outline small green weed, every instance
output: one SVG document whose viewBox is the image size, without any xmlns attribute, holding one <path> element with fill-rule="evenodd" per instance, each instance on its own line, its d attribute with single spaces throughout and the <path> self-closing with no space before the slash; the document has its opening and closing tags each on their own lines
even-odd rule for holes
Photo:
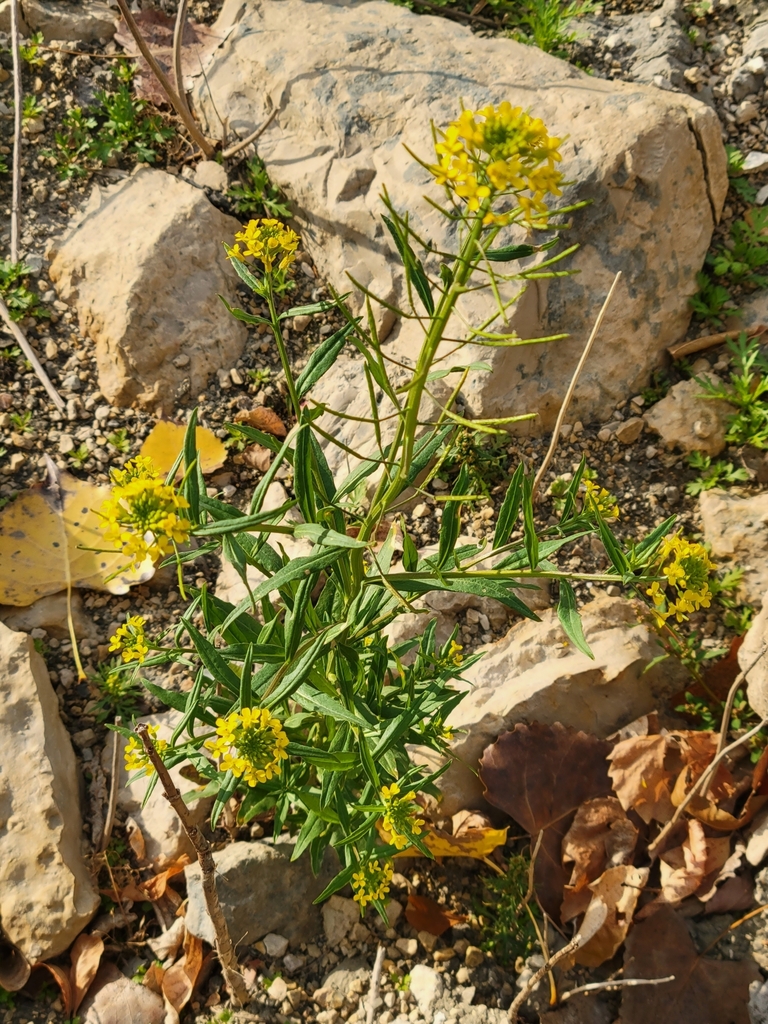
<svg viewBox="0 0 768 1024">
<path fill-rule="evenodd" d="M 131 446 L 131 441 L 128 435 L 128 431 L 124 428 L 120 428 L 108 435 L 106 440 L 109 445 L 121 454 L 127 454 Z"/>
<path fill-rule="evenodd" d="M 281 219 L 288 219 L 293 215 L 280 190 L 270 182 L 264 163 L 257 155 L 246 161 L 242 184 L 229 190 L 227 195 L 236 200 L 236 208 L 238 213 L 251 215 L 252 214 Z"/>
<path fill-rule="evenodd" d="M 393 971 L 389 976 L 391 983 L 396 990 L 400 992 L 405 992 L 409 991 L 410 987 L 411 978 L 410 974 L 400 975 Z"/>
<path fill-rule="evenodd" d="M 735 284 L 748 284 L 761 288 L 768 287 L 768 277 L 755 272 L 768 264 L 768 208 L 753 208 L 746 213 L 744 219 L 735 220 L 731 228 L 731 245 L 727 245 L 707 256 L 707 264 L 711 266 L 716 276 L 725 278 Z"/>
<path fill-rule="evenodd" d="M 505 875 L 485 880 L 486 893 L 480 913 L 482 919 L 484 936 L 482 948 L 491 953 L 500 964 L 514 964 L 518 957 L 528 957 L 534 950 L 538 938 L 532 918 L 539 916 L 538 908 L 526 902 L 529 883 L 530 860 L 522 855 L 511 857 Z"/>
<path fill-rule="evenodd" d="M 32 269 L 23 262 L 12 262 L 8 260 L 0 260 L 0 292 L 8 308 L 11 319 L 17 322 L 29 316 L 38 319 L 46 318 L 50 316 L 39 303 L 38 296 L 27 287 L 26 280 Z"/>
<path fill-rule="evenodd" d="M 687 460 L 691 468 L 701 471 L 700 476 L 686 485 L 686 493 L 692 496 L 696 496 L 702 492 L 725 484 L 741 482 L 749 479 L 749 474 L 743 467 L 735 468 L 732 463 L 719 460 L 713 463 L 711 457 L 700 452 L 693 452 Z"/>
<path fill-rule="evenodd" d="M 651 382 L 650 386 L 642 390 L 641 394 L 646 405 L 651 405 L 656 403 L 666 396 L 672 385 L 669 375 L 665 369 L 661 368 L 657 368 L 652 371 Z"/>
<path fill-rule="evenodd" d="M 505 5 L 511 8 L 510 19 L 515 26 L 512 32 L 513 38 L 559 57 L 567 57 L 567 46 L 576 39 L 577 33 L 570 28 L 571 21 L 594 11 L 596 5 L 589 0 L 525 0 L 521 5 Z"/>
<path fill-rule="evenodd" d="M 725 706 L 725 702 L 705 696 L 701 697 L 686 691 L 684 703 L 674 709 L 689 716 L 695 720 L 695 727 L 705 731 L 719 731 Z M 729 723 L 729 730 L 737 732 L 750 729 L 758 723 L 759 717 L 750 707 L 743 690 L 739 689 L 736 693 Z M 763 729 L 748 741 L 751 763 L 757 763 L 768 741 L 768 730 Z"/>
<path fill-rule="evenodd" d="M 35 651 L 42 657 L 45 658 L 50 652 L 49 646 L 43 638 L 34 638 L 33 643 Z"/>
<path fill-rule="evenodd" d="M 125 720 L 132 720 L 143 702 L 143 691 L 131 673 L 122 672 L 118 670 L 122 664 L 121 659 L 113 659 L 102 664 L 95 675 L 91 676 L 90 681 L 99 695 L 93 713 L 100 723 L 119 715 Z"/>
<path fill-rule="evenodd" d="M 712 281 L 710 277 L 704 270 L 697 274 L 698 292 L 688 300 L 695 313 L 701 318 L 718 327 L 722 327 L 724 315 L 738 315 L 736 308 L 727 306 L 731 301 L 731 295 L 727 288 Z"/>
<path fill-rule="evenodd" d="M 11 494 L 6 496 L 0 497 L 0 511 L 4 508 L 14 500 L 17 496 L 18 492 L 12 492 Z M 5 454 L 7 454 L 7 449 L 0 449 L 0 458 L 4 457 Z"/>
<path fill-rule="evenodd" d="M 82 469 L 85 463 L 90 458 L 90 451 L 87 443 L 83 442 L 75 449 L 69 453 L 69 457 L 77 469 Z"/>
<path fill-rule="evenodd" d="M 8 174 L 10 170 L 5 156 L 0 154 L 0 174 Z"/>
<path fill-rule="evenodd" d="M 710 581 L 710 589 L 717 603 L 724 609 L 723 624 L 741 636 L 747 631 L 754 615 L 754 608 L 750 605 L 740 603 L 736 595 L 744 575 L 744 570 L 739 567 L 726 571 L 720 576 L 715 575 Z"/>
<path fill-rule="evenodd" d="M 36 32 L 30 36 L 28 44 L 23 44 L 19 45 L 19 52 L 22 59 L 31 67 L 37 67 L 42 66 L 45 62 L 38 52 L 40 47 L 44 41 L 44 37 L 42 32 Z"/>
<path fill-rule="evenodd" d="M 256 387 L 260 387 L 269 381 L 271 376 L 271 372 L 270 368 L 258 368 L 254 369 L 250 369 L 246 371 L 247 375 Z"/>
<path fill-rule="evenodd" d="M 695 378 L 702 387 L 707 397 L 724 399 L 736 407 L 737 412 L 729 417 L 726 441 L 730 444 L 748 444 L 761 449 L 768 448 L 768 362 L 756 338 L 748 339 L 746 331 L 741 333 L 736 341 L 728 341 L 727 345 L 733 357 L 734 368 L 730 374 L 730 385 L 714 384 L 706 378 Z"/>
<path fill-rule="evenodd" d="M 756 201 L 757 189 L 743 175 L 744 155 L 736 146 L 726 145 L 727 163 L 727 170 L 730 186 L 734 191 L 744 202 L 752 204 Z"/>
<path fill-rule="evenodd" d="M 10 992 L 0 987 L 0 1007 L 4 1007 L 10 1010 L 15 1010 L 15 1001 L 13 993 Z"/>
<path fill-rule="evenodd" d="M 25 410 L 20 413 L 10 413 L 10 421 L 18 433 L 34 433 L 34 428 L 31 424 L 32 416 L 31 410 Z"/>
</svg>

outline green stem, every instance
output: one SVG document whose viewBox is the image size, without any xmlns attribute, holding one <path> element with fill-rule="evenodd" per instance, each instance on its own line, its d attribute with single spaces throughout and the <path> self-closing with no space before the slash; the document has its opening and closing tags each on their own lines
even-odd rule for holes
<svg viewBox="0 0 768 1024">
<path fill-rule="evenodd" d="M 270 314 L 271 325 L 278 350 L 295 419 L 300 421 L 300 401 L 296 390 L 284 341 L 281 331 L 280 322 L 275 305 L 272 274 L 267 272 L 264 279 L 267 284 L 266 296 Z"/>
</svg>

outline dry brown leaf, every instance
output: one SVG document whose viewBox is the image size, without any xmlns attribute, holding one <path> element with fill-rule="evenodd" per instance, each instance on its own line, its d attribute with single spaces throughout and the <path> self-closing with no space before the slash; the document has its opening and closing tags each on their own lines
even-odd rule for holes
<svg viewBox="0 0 768 1024">
<path fill-rule="evenodd" d="M 451 821 L 453 836 L 458 837 L 473 829 L 485 829 L 492 828 L 492 822 L 488 816 L 477 811 L 465 810 L 461 810 L 452 816 Z"/>
<path fill-rule="evenodd" d="M 660 857 L 661 891 L 656 902 L 663 902 L 675 905 L 688 896 L 696 892 L 705 876 L 709 852 L 706 838 L 702 824 L 695 820 L 689 820 L 687 824 L 688 828 L 688 835 L 681 846 L 664 852 Z"/>
<path fill-rule="evenodd" d="M 202 74 L 204 64 L 227 36 L 214 33 L 212 28 L 189 19 L 185 22 L 181 52 L 183 87 L 185 92 L 192 91 L 194 78 Z M 175 19 L 158 10 L 149 9 L 136 13 L 134 17 L 151 52 L 171 81 L 175 85 L 172 63 L 172 50 Z M 157 106 L 168 106 L 168 101 L 149 66 L 139 52 L 135 41 L 126 24 L 121 19 L 114 37 L 116 42 L 138 62 L 138 71 L 132 83 L 137 96 L 148 100 Z"/>
<path fill-rule="evenodd" d="M 684 919 L 669 906 L 662 906 L 649 920 L 636 924 L 627 937 L 624 958 L 624 978 L 659 978 L 674 975 L 674 981 L 656 986 L 625 987 L 622 991 L 621 1024 L 747 1024 L 751 1024 L 747 1008 L 750 982 L 763 981 L 756 963 L 748 957 L 740 961 L 723 961 L 707 959 L 698 955 Z"/>
<path fill-rule="evenodd" d="M 558 724 L 552 726 L 535 723 L 530 725 L 519 724 L 486 749 L 480 764 L 480 776 L 486 788 L 486 799 L 513 817 L 534 839 L 541 830 L 544 834 L 535 865 L 535 881 L 538 898 L 546 912 L 558 921 L 566 878 L 562 863 L 562 839 L 568 830 L 579 806 L 587 800 L 610 795 L 611 789 L 606 758 L 611 746 L 608 742 Z"/>
<path fill-rule="evenodd" d="M 585 911 L 592 897 L 588 886 L 603 874 L 605 869 L 624 865 L 631 861 L 638 835 L 637 830 L 627 817 L 618 799 L 614 797 L 603 797 L 585 802 L 577 811 L 573 822 L 563 841 L 562 847 L 564 864 L 573 863 L 572 874 L 566 887 L 561 912 L 562 921 L 567 922 Z"/>
<path fill-rule="evenodd" d="M 420 837 L 434 857 L 466 857 L 483 860 L 487 858 L 497 847 L 505 845 L 508 831 L 506 828 L 499 830 L 490 828 L 478 829 L 469 829 L 461 835 L 455 836 L 429 825 Z M 424 855 L 415 847 L 410 847 L 397 852 L 394 857 L 420 857 Z M 390 835 L 379 820 L 376 827 L 386 843 L 391 841 Z"/>
<path fill-rule="evenodd" d="M 162 981 L 162 994 L 164 998 L 178 1014 L 190 999 L 202 966 L 203 959 L 202 940 L 186 932 L 184 943 L 184 955 L 178 962 L 165 971 Z"/>
<path fill-rule="evenodd" d="M 144 861 L 146 857 L 146 847 L 144 837 L 140 827 L 133 817 L 126 817 L 125 829 L 129 844 L 137 859 L 140 863 Z"/>
<path fill-rule="evenodd" d="M 271 464 L 273 454 L 270 449 L 258 444 L 251 444 L 240 455 L 235 457 L 240 459 L 242 464 L 263 473 L 267 472 Z"/>
<path fill-rule="evenodd" d="M 148 939 L 147 943 L 156 959 L 162 962 L 175 957 L 184 939 L 185 931 L 185 922 L 183 916 L 175 919 L 170 928 L 157 937 Z"/>
<path fill-rule="evenodd" d="M 186 430 L 186 425 L 161 420 L 157 422 L 141 446 L 140 454 L 151 459 L 157 471 L 162 475 L 169 473 L 183 447 Z M 204 476 L 223 466 L 227 456 L 227 449 L 219 438 L 205 427 L 196 427 L 195 440 L 200 466 Z M 177 479 L 181 477 L 183 470 L 181 466 L 177 473 Z"/>
<path fill-rule="evenodd" d="M 242 423 L 281 439 L 287 437 L 287 428 L 278 414 L 268 407 L 258 406 L 250 410 L 241 410 L 234 418 L 236 423 Z"/>
<path fill-rule="evenodd" d="M 0 603 L 21 606 L 29 605 L 41 597 L 73 587 L 86 587 L 116 594 L 126 594 L 131 585 L 148 580 L 155 572 L 150 561 L 145 562 L 139 571 L 122 572 L 112 579 L 107 579 L 127 561 L 122 553 L 103 553 L 86 549 L 107 547 L 101 528 L 101 520 L 96 511 L 111 494 L 110 487 L 94 485 L 57 471 L 51 463 L 53 476 L 48 486 L 37 485 L 22 492 L 0 512 Z"/>
<path fill-rule="evenodd" d="M 36 967 L 46 969 L 53 977 L 60 990 L 63 1012 L 67 1018 L 71 1017 L 73 1004 L 73 996 L 71 980 L 69 971 L 57 965 L 45 962 L 36 965 Z"/>
<path fill-rule="evenodd" d="M 70 952 L 71 968 L 70 972 L 71 994 L 71 1007 L 70 1012 L 76 1012 L 87 992 L 97 973 L 104 950 L 104 942 L 100 936 L 88 935 L 82 933 L 75 941 Z"/>
<path fill-rule="evenodd" d="M 162 1024 L 164 1017 L 163 999 L 149 989 L 135 983 L 128 978 L 112 963 L 104 962 L 100 967 L 86 998 L 82 1003 L 79 1014 L 82 1020 L 88 1024 Z"/>
<path fill-rule="evenodd" d="M 616 744 L 608 756 L 611 765 L 609 772 L 616 793 L 624 810 L 634 809 L 647 825 L 654 819 L 665 824 L 674 814 L 670 783 L 673 773 L 665 768 L 665 759 L 668 751 L 669 737 L 665 735 L 633 736 Z"/>
<path fill-rule="evenodd" d="M 745 874 L 729 878 L 715 890 L 713 897 L 705 903 L 703 911 L 707 914 L 723 914 L 751 909 L 755 902 L 754 893 L 754 883 L 750 875 Z"/>
<path fill-rule="evenodd" d="M 409 893 L 405 914 L 408 921 L 418 931 L 425 931 L 438 937 L 456 924 L 467 920 L 466 916 L 452 912 L 429 897 L 424 897 Z"/>
<path fill-rule="evenodd" d="M 157 994 L 162 996 L 162 985 L 164 976 L 166 972 L 165 968 L 153 962 L 147 970 L 142 980 L 142 984 Z"/>
<path fill-rule="evenodd" d="M 638 899 L 648 879 L 650 869 L 624 865 L 609 868 L 588 887 L 593 899 L 601 900 L 607 909 L 606 919 L 598 931 L 575 955 L 576 962 L 584 966 L 596 967 L 613 957 L 624 941 L 633 918 Z"/>
<path fill-rule="evenodd" d="M 170 878 L 180 874 L 190 862 L 190 857 L 186 854 L 182 854 L 177 860 L 173 862 L 162 872 L 156 875 L 152 878 L 142 883 L 141 887 L 146 893 L 148 899 L 155 901 L 166 895 Z"/>
</svg>

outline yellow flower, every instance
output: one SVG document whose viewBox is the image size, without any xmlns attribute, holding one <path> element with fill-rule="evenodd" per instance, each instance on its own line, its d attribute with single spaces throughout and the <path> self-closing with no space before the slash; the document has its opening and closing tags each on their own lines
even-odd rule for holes
<svg viewBox="0 0 768 1024">
<path fill-rule="evenodd" d="M 390 884 L 393 874 L 393 868 L 390 862 L 381 863 L 377 860 L 368 860 L 352 877 L 352 887 L 354 891 L 354 900 L 360 903 L 362 909 L 370 902 L 383 899 L 390 890 Z"/>
<path fill-rule="evenodd" d="M 585 510 L 589 512 L 598 513 L 602 519 L 619 519 L 620 512 L 616 497 L 607 490 L 601 487 L 590 480 L 585 480 L 585 495 L 584 502 Z"/>
<path fill-rule="evenodd" d="M 685 540 L 678 533 L 664 539 L 660 545 L 656 568 L 658 573 L 663 576 L 667 589 L 666 593 L 662 591 L 659 581 L 654 581 L 646 592 L 654 601 L 654 613 L 658 627 L 662 625 L 673 615 L 678 623 L 684 621 L 690 614 L 710 606 L 712 596 L 709 587 L 709 573 L 716 568 L 703 545 Z"/>
<path fill-rule="evenodd" d="M 217 739 L 206 741 L 205 745 L 219 761 L 219 771 L 232 771 L 236 778 L 243 778 L 248 785 L 253 787 L 270 779 L 281 772 L 281 760 L 288 758 L 286 750 L 288 739 L 280 720 L 272 716 L 267 708 L 243 708 L 238 712 L 234 712 L 225 718 L 217 718 Z"/>
<path fill-rule="evenodd" d="M 246 227 L 235 235 L 235 243 L 243 243 L 245 248 L 242 252 L 238 244 L 228 249 L 228 258 L 243 261 L 245 257 L 252 256 L 262 262 L 266 272 L 271 272 L 276 263 L 280 270 L 285 270 L 295 259 L 295 253 L 300 240 L 294 231 L 275 219 L 266 218 L 250 220 Z"/>
<path fill-rule="evenodd" d="M 122 651 L 122 657 L 125 662 L 135 660 L 141 665 L 149 650 L 145 636 L 145 619 L 141 616 L 129 615 L 125 623 L 118 628 L 116 632 L 110 639 L 109 651 Z"/>
<path fill-rule="evenodd" d="M 458 668 L 463 662 L 463 656 L 461 652 L 463 651 L 463 646 L 459 644 L 454 640 L 451 640 L 450 646 L 448 652 L 448 659 Z"/>
<path fill-rule="evenodd" d="M 150 760 L 141 741 L 135 736 L 131 736 L 124 752 L 126 771 L 139 771 L 144 775 L 151 776 L 156 770 Z M 148 725 L 148 732 L 161 759 L 170 744 L 165 740 L 157 740 L 158 725 Z"/>
<path fill-rule="evenodd" d="M 381 794 L 385 807 L 383 818 L 383 825 L 385 829 L 391 836 L 391 841 L 400 851 L 410 845 L 411 841 L 406 833 L 407 831 L 417 836 L 421 834 L 425 821 L 416 817 L 419 807 L 413 803 L 416 794 L 412 791 L 400 796 L 401 789 L 396 782 L 388 786 L 382 787 Z"/>
<path fill-rule="evenodd" d="M 470 213 L 483 210 L 484 224 L 505 224 L 517 215 L 514 211 L 501 214 L 490 209 L 490 201 L 497 195 L 515 194 L 517 201 L 517 214 L 530 225 L 545 223 L 548 213 L 546 195 L 561 195 L 562 173 L 555 168 L 562 158 L 559 149 L 562 140 L 549 136 L 543 121 L 504 101 L 498 107 L 487 106 L 478 111 L 464 110 L 458 118 L 447 127 L 434 147 L 438 161 L 429 168 L 438 185 L 443 185 L 465 202 Z"/>
<path fill-rule="evenodd" d="M 166 485 L 160 477 L 149 458 L 140 456 L 128 462 L 122 470 L 112 469 L 111 474 L 113 484 L 112 497 L 103 502 L 100 513 L 104 522 L 103 526 L 107 540 L 119 546 L 123 554 L 137 567 L 148 557 L 153 561 L 172 553 L 175 544 L 187 542 L 192 525 L 188 518 L 178 515 L 179 511 L 189 507 L 186 499 L 171 485 Z"/>
</svg>

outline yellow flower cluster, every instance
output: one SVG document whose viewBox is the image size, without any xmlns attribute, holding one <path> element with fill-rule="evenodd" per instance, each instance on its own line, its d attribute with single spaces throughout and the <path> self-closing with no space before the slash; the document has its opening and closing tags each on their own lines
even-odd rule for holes
<svg viewBox="0 0 768 1024">
<path fill-rule="evenodd" d="M 529 225 L 546 219 L 548 212 L 545 198 L 548 194 L 560 196 L 563 174 L 554 166 L 562 160 L 559 148 L 562 140 L 549 135 L 543 122 L 505 101 L 497 107 L 487 106 L 478 111 L 464 110 L 458 119 L 450 124 L 435 147 L 438 163 L 429 167 L 438 185 L 444 185 L 465 201 L 470 213 L 484 209 L 484 224 L 506 224 L 513 215 L 495 213 L 490 208 L 491 199 L 498 194 L 515 194 L 522 217 Z"/>
<path fill-rule="evenodd" d="M 416 836 L 420 835 L 423 830 L 424 820 L 415 816 L 419 808 L 413 803 L 416 794 L 412 791 L 400 796 L 401 791 L 397 783 L 382 787 L 381 794 L 385 807 L 383 819 L 383 827 L 391 836 L 391 841 L 400 851 L 410 845 L 410 840 L 405 833 L 406 829 Z"/>
<path fill-rule="evenodd" d="M 277 263 L 279 270 L 285 270 L 295 259 L 295 253 L 299 243 L 299 239 L 295 232 L 277 220 L 268 218 L 250 220 L 246 227 L 235 235 L 235 241 L 244 245 L 243 251 L 238 243 L 228 249 L 228 257 L 242 261 L 250 255 L 262 262 L 266 272 L 271 272 Z"/>
<path fill-rule="evenodd" d="M 109 649 L 111 652 L 122 651 L 122 657 L 125 662 L 135 660 L 141 665 L 149 650 L 145 635 L 145 621 L 142 616 L 134 615 L 129 615 L 125 623 L 119 627 L 115 634 L 110 639 L 110 645 Z"/>
<path fill-rule="evenodd" d="M 124 752 L 126 771 L 141 771 L 143 775 L 151 776 L 155 770 L 140 740 L 135 736 L 131 736 Z M 148 732 L 161 759 L 170 744 L 165 740 L 157 739 L 158 725 L 148 725 Z"/>
<path fill-rule="evenodd" d="M 153 562 L 173 552 L 174 545 L 187 541 L 192 524 L 180 511 L 189 507 L 187 500 L 172 486 L 164 483 L 149 458 L 140 456 L 128 462 L 123 470 L 111 469 L 113 488 L 112 497 L 103 502 L 100 513 L 104 521 L 105 538 L 109 541 L 119 545 L 122 552 L 137 568 L 148 556 Z"/>
<path fill-rule="evenodd" d="M 607 490 L 601 487 L 590 480 L 585 480 L 585 489 L 584 506 L 586 511 L 597 512 L 603 520 L 619 518 L 620 512 L 616 497 Z"/>
<path fill-rule="evenodd" d="M 236 778 L 243 778 L 248 785 L 253 787 L 270 779 L 281 772 L 281 761 L 289 756 L 285 749 L 289 741 L 280 721 L 264 708 L 244 708 L 237 712 L 233 712 L 225 719 L 217 718 L 217 739 L 207 741 L 205 745 L 220 760 L 219 770 L 223 772 L 232 771 Z"/>
<path fill-rule="evenodd" d="M 646 592 L 654 601 L 654 613 L 659 626 L 673 615 L 678 623 L 684 621 L 688 615 L 702 608 L 708 608 L 711 602 L 711 594 L 708 581 L 710 572 L 716 568 L 703 545 L 690 542 L 676 534 L 663 540 L 659 550 L 658 571 L 664 577 L 664 581 L 654 581 Z"/>
<path fill-rule="evenodd" d="M 370 902 L 383 899 L 390 890 L 390 883 L 394 872 L 390 862 L 381 863 L 377 859 L 367 861 L 352 877 L 352 887 L 354 891 L 354 900 L 360 903 L 362 909 Z"/>
<path fill-rule="evenodd" d="M 459 644 L 454 640 L 451 640 L 450 646 L 448 652 L 448 659 L 455 667 L 460 667 L 463 662 L 463 646 Z"/>
</svg>

